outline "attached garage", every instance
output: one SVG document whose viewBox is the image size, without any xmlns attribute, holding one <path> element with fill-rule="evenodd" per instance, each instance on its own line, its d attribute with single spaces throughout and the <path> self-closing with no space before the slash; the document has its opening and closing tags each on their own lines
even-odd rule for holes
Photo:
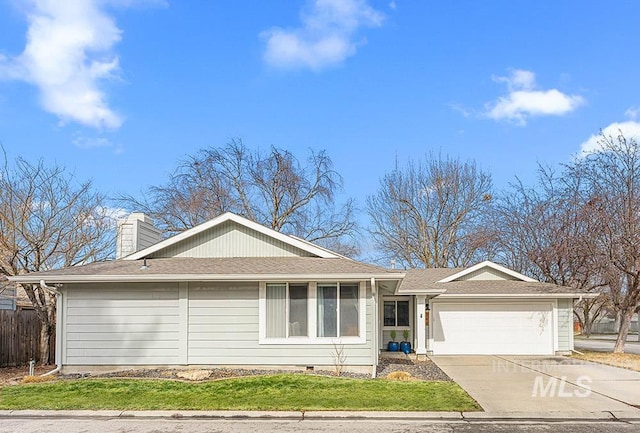
<svg viewBox="0 0 640 433">
<path fill-rule="evenodd" d="M 554 344 L 554 302 L 550 301 L 468 301 L 435 301 L 431 304 L 430 349 L 435 355 L 457 354 L 551 355 L 555 353 Z"/>
</svg>

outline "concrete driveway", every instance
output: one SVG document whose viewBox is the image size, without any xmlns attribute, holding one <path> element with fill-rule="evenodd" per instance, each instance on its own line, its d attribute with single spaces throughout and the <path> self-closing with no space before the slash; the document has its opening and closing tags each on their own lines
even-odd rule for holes
<svg viewBox="0 0 640 433">
<path fill-rule="evenodd" d="M 566 357 L 546 356 L 431 356 L 430 358 L 448 375 L 464 389 L 488 412 L 599 412 L 603 411 L 618 412 L 640 412 L 640 373 L 615 367 L 575 360 Z"/>
</svg>

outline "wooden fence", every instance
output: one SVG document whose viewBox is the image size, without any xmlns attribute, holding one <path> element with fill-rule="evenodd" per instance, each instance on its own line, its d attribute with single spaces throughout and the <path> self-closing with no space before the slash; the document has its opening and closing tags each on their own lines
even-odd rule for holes
<svg viewBox="0 0 640 433">
<path fill-rule="evenodd" d="M 19 309 L 15 311 L 9 310 L 0 310 L 0 367 L 15 366 L 26 366 L 31 359 L 36 360 L 39 364 L 40 356 L 40 335 L 41 325 L 34 310 L 23 310 Z M 53 334 L 49 346 L 49 363 L 55 363 L 55 337 Z"/>
</svg>

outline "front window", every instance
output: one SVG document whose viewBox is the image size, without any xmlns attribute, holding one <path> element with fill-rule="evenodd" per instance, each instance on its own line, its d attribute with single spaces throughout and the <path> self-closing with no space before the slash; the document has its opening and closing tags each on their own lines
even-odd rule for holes
<svg viewBox="0 0 640 433">
<path fill-rule="evenodd" d="M 289 317 L 288 321 L 289 327 L 289 336 L 296 337 L 308 336 L 308 317 L 307 319 L 308 309 L 307 305 L 308 301 L 308 288 L 306 284 L 289 284 Z"/>
<path fill-rule="evenodd" d="M 338 337 L 359 336 L 359 285 L 356 283 L 319 283 L 317 289 L 317 337 Z"/>
<path fill-rule="evenodd" d="M 282 284 L 267 284 L 266 289 L 266 337 L 271 338 L 308 337 L 308 314 L 307 310 L 308 294 L 308 286 L 305 284 Z"/>
<path fill-rule="evenodd" d="M 328 344 L 331 339 L 356 338 L 358 343 L 365 343 L 364 330 L 366 303 L 364 296 L 364 287 L 358 282 L 284 283 L 262 283 L 260 307 L 260 343 L 265 344 L 300 344 L 307 343 Z"/>
<path fill-rule="evenodd" d="M 408 327 L 410 322 L 410 306 L 408 300 L 384 300 L 384 327 Z"/>
</svg>

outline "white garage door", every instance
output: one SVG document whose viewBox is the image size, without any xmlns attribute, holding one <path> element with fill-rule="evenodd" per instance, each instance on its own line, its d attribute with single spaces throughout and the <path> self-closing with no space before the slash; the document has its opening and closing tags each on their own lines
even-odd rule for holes
<svg viewBox="0 0 640 433">
<path fill-rule="evenodd" d="M 457 303 L 433 302 L 432 307 L 433 344 L 430 349 L 435 355 L 450 354 L 524 354 L 528 355 L 539 354 L 553 354 L 553 335 L 552 304 L 548 302 L 512 303 Z"/>
</svg>

